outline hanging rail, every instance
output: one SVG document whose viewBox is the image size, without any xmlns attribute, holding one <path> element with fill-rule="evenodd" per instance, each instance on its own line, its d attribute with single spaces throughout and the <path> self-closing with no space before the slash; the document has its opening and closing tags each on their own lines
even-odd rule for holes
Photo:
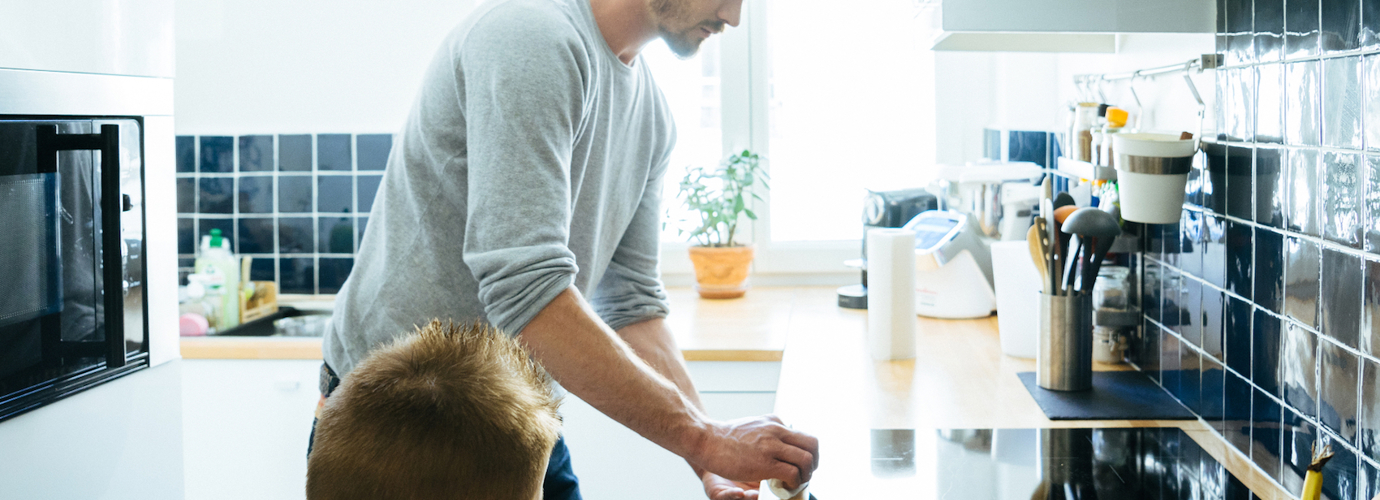
<svg viewBox="0 0 1380 500">
<path fill-rule="evenodd" d="M 1092 84 L 1111 81 L 1143 78 L 1185 72 L 1198 71 L 1217 68 L 1221 62 L 1221 54 L 1205 54 L 1197 58 L 1186 61 L 1186 62 L 1122 73 L 1096 74 L 1086 74 L 1073 76 L 1076 84 Z"/>
</svg>

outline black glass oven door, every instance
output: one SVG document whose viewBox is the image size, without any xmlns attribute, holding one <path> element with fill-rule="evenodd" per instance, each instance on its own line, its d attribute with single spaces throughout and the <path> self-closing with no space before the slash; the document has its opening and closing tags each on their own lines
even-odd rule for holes
<svg viewBox="0 0 1380 500">
<path fill-rule="evenodd" d="M 137 120 L 107 121 L 98 126 L 90 120 L 0 120 L 0 420 L 116 377 L 146 364 L 142 256 L 143 229 L 141 148 Z"/>
</svg>

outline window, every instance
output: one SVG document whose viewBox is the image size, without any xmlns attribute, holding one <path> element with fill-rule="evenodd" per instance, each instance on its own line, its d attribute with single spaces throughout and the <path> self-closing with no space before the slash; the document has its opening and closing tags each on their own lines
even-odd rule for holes
<svg viewBox="0 0 1380 500">
<path fill-rule="evenodd" d="M 661 237 L 664 242 L 686 241 L 678 232 L 679 222 L 688 214 L 676 197 L 680 180 L 690 165 L 708 166 L 717 164 L 721 156 L 723 140 L 721 122 L 719 45 L 718 37 L 712 37 L 704 43 L 696 57 L 684 60 L 679 59 L 661 42 L 653 43 L 642 52 L 643 59 L 649 66 L 671 109 L 677 128 L 677 143 L 667 171 L 662 206 L 669 215 Z"/>
<path fill-rule="evenodd" d="M 928 48 L 929 32 L 917 18 L 920 8 L 914 0 L 874 0 L 842 4 L 834 0 L 767 0 L 766 5 L 767 76 L 768 80 L 769 157 L 772 180 L 769 240 L 773 242 L 855 240 L 861 238 L 861 211 L 866 189 L 883 190 L 922 187 L 933 178 L 934 139 L 933 58 Z"/>
</svg>

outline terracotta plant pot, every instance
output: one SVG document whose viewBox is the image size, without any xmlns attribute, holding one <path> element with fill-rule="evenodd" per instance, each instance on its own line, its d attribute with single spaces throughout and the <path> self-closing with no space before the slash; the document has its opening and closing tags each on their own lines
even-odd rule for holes
<svg viewBox="0 0 1380 500">
<path fill-rule="evenodd" d="M 689 248 L 689 256 L 694 266 L 697 284 L 695 288 L 702 298 L 713 299 L 726 299 L 742 297 L 749 288 L 747 281 L 751 262 L 754 255 L 754 246 L 748 245 L 733 247 L 714 247 L 694 246 Z"/>
</svg>

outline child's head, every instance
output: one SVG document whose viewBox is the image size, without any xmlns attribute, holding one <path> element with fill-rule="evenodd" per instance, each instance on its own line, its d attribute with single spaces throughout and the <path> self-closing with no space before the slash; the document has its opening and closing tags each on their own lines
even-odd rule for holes
<svg viewBox="0 0 1380 500">
<path fill-rule="evenodd" d="M 315 439 L 308 466 L 307 497 L 314 500 L 361 499 L 458 499 L 529 500 L 538 498 L 550 452 L 558 438 L 560 423 L 547 375 L 512 338 L 482 325 L 458 326 L 434 321 L 417 332 L 379 348 L 350 372 L 326 401 L 315 430 Z"/>
</svg>

